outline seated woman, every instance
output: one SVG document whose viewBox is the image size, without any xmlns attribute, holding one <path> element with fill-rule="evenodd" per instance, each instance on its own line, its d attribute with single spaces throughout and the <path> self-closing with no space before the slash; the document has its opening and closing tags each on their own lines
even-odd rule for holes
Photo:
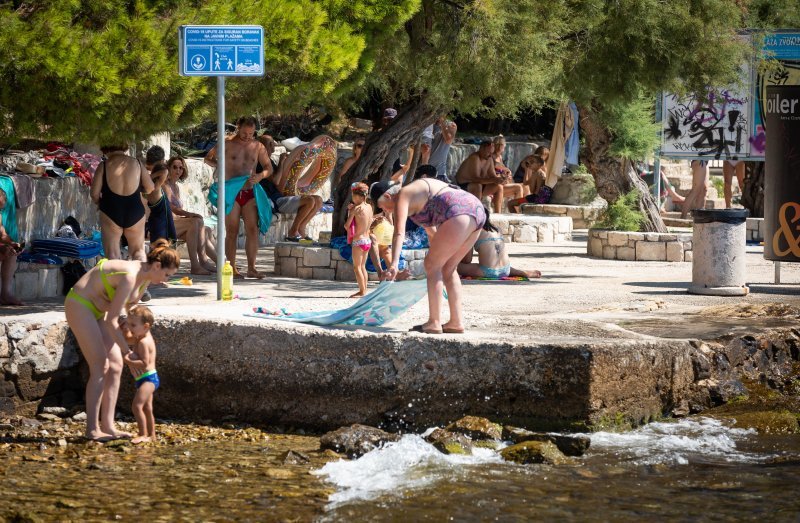
<svg viewBox="0 0 800 523">
<path fill-rule="evenodd" d="M 189 255 L 192 274 L 208 275 L 217 269 L 213 261 L 217 256 L 215 244 L 210 240 L 210 232 L 204 224 L 203 218 L 200 214 L 184 211 L 178 181 L 184 181 L 188 176 L 188 169 L 185 161 L 180 155 L 169 159 L 167 163 L 169 174 L 163 185 L 172 211 L 175 231 L 177 238 L 185 241 Z"/>
<path fill-rule="evenodd" d="M 468 252 L 457 266 L 458 274 L 463 277 L 469 277 L 499 279 L 510 276 L 521 276 L 531 279 L 541 277 L 541 272 L 537 270 L 532 271 L 515 269 L 511 265 L 504 239 L 497 228 L 489 221 L 489 213 L 487 208 L 487 218 L 477 240 L 474 245 L 474 249 L 478 254 L 479 264 L 472 263 L 472 249 Z"/>
<path fill-rule="evenodd" d="M 14 276 L 17 266 L 17 256 L 21 249 L 21 245 L 13 241 L 4 228 L 2 221 L 0 221 L 0 305 L 24 305 L 23 302 L 15 298 L 13 290 L 14 283 Z M 7 195 L 3 189 L 0 189 L 0 210 L 4 209 L 7 204 Z"/>
<path fill-rule="evenodd" d="M 359 159 L 364 148 L 365 142 L 365 138 L 360 137 L 355 139 L 352 147 L 353 153 L 351 157 L 346 159 L 342 165 L 337 177 L 337 186 L 340 181 L 354 163 Z"/>
<path fill-rule="evenodd" d="M 540 156 L 535 154 L 527 157 L 521 162 L 520 167 L 525 166 L 525 175 L 526 187 L 528 194 L 520 199 L 509 200 L 508 205 L 510 213 L 519 213 L 521 205 L 525 203 L 547 203 L 547 201 L 540 200 L 539 193 L 545 185 L 546 175 L 544 170 L 545 160 Z"/>
<path fill-rule="evenodd" d="M 506 143 L 505 138 L 501 135 L 493 137 L 494 149 L 493 157 L 496 174 L 504 178 L 502 182 L 503 188 L 503 197 L 507 199 L 514 199 L 521 198 L 524 194 L 524 189 L 523 184 L 515 182 L 511 171 L 503 162 L 503 157 L 506 147 Z"/>
</svg>

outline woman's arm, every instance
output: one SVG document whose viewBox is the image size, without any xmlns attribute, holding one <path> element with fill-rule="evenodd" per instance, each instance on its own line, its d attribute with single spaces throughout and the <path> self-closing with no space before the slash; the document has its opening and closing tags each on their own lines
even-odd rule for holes
<svg viewBox="0 0 800 523">
<path fill-rule="evenodd" d="M 99 200 L 101 195 L 102 181 L 102 177 L 105 176 L 105 160 L 99 164 L 96 170 L 92 179 L 90 190 L 90 195 L 92 200 L 95 204 L 99 204 Z"/>
<path fill-rule="evenodd" d="M 394 233 L 392 244 L 392 266 L 388 268 L 388 271 L 393 271 L 392 274 L 396 274 L 399 265 L 399 261 L 405 236 L 405 231 L 406 221 L 408 214 L 408 209 L 410 201 L 409 191 L 404 187 L 398 194 L 394 212 L 394 220 L 395 224 Z"/>
<path fill-rule="evenodd" d="M 152 193 L 155 189 L 155 185 L 145 165 L 141 160 L 137 160 L 140 168 L 140 176 L 142 191 L 143 193 L 148 194 Z"/>
<path fill-rule="evenodd" d="M 120 274 L 120 280 L 115 290 L 115 295 L 105 316 L 105 323 L 109 329 L 115 341 L 123 351 L 127 347 L 127 343 L 123 334 L 119 326 L 119 318 L 122 313 L 133 290 L 136 279 L 136 275 L 130 273 Z"/>
</svg>

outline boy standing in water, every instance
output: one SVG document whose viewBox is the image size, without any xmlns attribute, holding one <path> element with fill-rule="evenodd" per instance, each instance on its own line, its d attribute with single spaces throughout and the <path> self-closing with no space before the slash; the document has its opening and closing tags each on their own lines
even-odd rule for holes
<svg viewBox="0 0 800 523">
<path fill-rule="evenodd" d="M 154 320 L 153 314 L 147 306 L 137 305 L 130 309 L 125 324 L 120 326 L 127 339 L 135 348 L 124 354 L 124 360 L 127 364 L 137 360 L 145 366 L 144 371 L 137 376 L 134 372 L 136 391 L 131 407 L 138 426 L 138 436 L 131 441 L 135 444 L 156 441 L 155 424 L 153 409 L 153 396 L 160 384 L 155 366 L 156 354 L 156 346 L 150 330 Z"/>
</svg>

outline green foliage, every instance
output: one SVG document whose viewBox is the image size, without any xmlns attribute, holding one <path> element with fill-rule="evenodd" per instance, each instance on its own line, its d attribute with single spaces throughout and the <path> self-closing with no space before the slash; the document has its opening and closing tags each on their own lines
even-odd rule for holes
<svg viewBox="0 0 800 523">
<path fill-rule="evenodd" d="M 650 156 L 659 145 L 659 139 L 658 132 L 660 127 L 655 121 L 653 100 L 643 97 L 639 97 L 629 102 L 613 102 L 603 106 L 599 116 L 600 120 L 609 131 L 613 140 L 609 150 L 610 156 L 632 159 L 637 159 Z"/>
<path fill-rule="evenodd" d="M 635 232 L 640 230 L 645 220 L 644 214 L 639 209 L 638 205 L 639 193 L 637 189 L 632 190 L 609 205 L 596 227 L 618 231 L 631 231 Z"/>
<path fill-rule="evenodd" d="M 339 84 L 357 70 L 367 45 L 402 25 L 418 4 L 418 0 L 376 1 L 255 0 L 246 2 L 179 0 L 44 0 L 28 2 L 18 9 L 7 3 L 0 4 L 0 138 L 28 136 L 116 143 L 213 117 L 216 111 L 216 79 L 179 77 L 177 30 L 183 24 L 253 24 L 265 26 L 265 64 L 268 74 L 263 78 L 242 78 L 226 82 L 227 113 L 234 116 L 260 108 L 274 112 L 299 108 L 328 99 Z"/>
<path fill-rule="evenodd" d="M 800 28 L 800 11 L 796 0 L 750 0 L 748 7 L 748 15 L 746 27 L 751 28 L 775 29 L 788 28 Z"/>
<path fill-rule="evenodd" d="M 711 182 L 717 193 L 717 197 L 723 197 L 724 193 L 724 178 L 719 176 L 711 176 Z"/>
</svg>

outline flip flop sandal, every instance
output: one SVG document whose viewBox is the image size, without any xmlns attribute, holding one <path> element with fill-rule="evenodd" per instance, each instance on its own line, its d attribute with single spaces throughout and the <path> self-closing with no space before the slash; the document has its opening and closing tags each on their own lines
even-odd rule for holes
<svg viewBox="0 0 800 523">
<path fill-rule="evenodd" d="M 463 328 L 459 329 L 453 328 L 447 328 L 443 327 L 442 330 L 443 333 L 459 334 L 463 334 L 465 332 Z"/>
<path fill-rule="evenodd" d="M 294 237 L 286 236 L 284 239 L 285 241 L 290 242 L 299 242 L 302 238 L 299 236 Z"/>
<path fill-rule="evenodd" d="M 443 333 L 442 329 L 430 330 L 425 330 L 423 324 L 413 326 L 410 330 L 409 328 L 409 332 L 419 332 L 427 334 L 441 334 Z"/>
</svg>

